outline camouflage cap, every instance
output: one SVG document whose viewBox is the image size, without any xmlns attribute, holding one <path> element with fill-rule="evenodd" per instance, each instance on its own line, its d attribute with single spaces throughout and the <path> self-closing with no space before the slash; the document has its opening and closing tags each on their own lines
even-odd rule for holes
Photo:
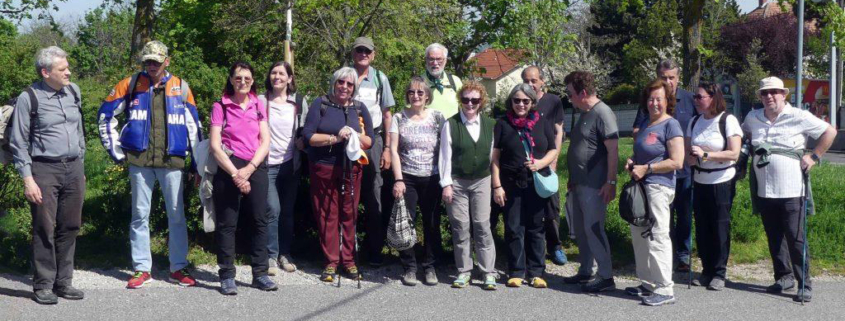
<svg viewBox="0 0 845 321">
<path fill-rule="evenodd" d="M 145 61 L 152 60 L 163 64 L 167 57 L 168 53 L 168 49 L 166 45 L 159 41 L 151 41 L 146 43 L 141 52 L 141 64 Z"/>
</svg>

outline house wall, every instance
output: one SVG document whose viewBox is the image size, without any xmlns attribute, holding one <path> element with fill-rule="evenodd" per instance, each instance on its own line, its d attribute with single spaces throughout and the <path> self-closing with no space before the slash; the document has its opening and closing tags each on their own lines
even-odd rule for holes
<svg viewBox="0 0 845 321">
<path fill-rule="evenodd" d="M 525 65 L 512 70 L 501 77 L 497 79 L 482 79 L 481 81 L 488 93 L 488 96 L 491 102 L 502 101 L 506 98 L 513 86 L 522 82 L 521 75 L 522 71 L 525 69 Z"/>
</svg>

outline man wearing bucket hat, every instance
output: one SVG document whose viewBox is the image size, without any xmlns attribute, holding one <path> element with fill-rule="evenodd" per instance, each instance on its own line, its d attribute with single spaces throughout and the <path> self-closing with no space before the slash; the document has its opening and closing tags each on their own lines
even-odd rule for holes
<svg viewBox="0 0 845 321">
<path fill-rule="evenodd" d="M 196 282 L 187 269 L 188 240 L 186 222 L 184 213 L 182 179 L 188 153 L 193 151 L 202 139 L 201 127 L 193 96 L 187 82 L 170 74 L 166 69 L 170 63 L 167 46 L 158 41 L 150 41 L 142 48 L 140 60 L 144 70 L 120 81 L 101 105 L 98 116 L 100 137 L 103 145 L 115 162 L 128 162 L 132 197 L 132 216 L 130 224 L 130 242 L 134 273 L 128 282 L 127 288 L 138 289 L 151 281 L 152 258 L 150 248 L 149 216 L 154 185 L 158 180 L 164 198 L 169 228 L 168 247 L 170 266 L 170 280 L 183 286 L 194 286 Z M 124 112 L 128 114 L 123 130 L 119 131 L 118 115 Z"/>
<path fill-rule="evenodd" d="M 385 128 L 390 128 L 392 117 L 390 109 L 395 103 L 388 77 L 382 72 L 371 65 L 376 55 L 375 45 L 370 37 L 357 37 L 352 46 L 352 58 L 354 67 L 358 75 L 359 86 L 354 98 L 366 105 L 371 117 L 374 134 L 372 147 L 366 153 L 370 163 L 363 167 L 362 190 L 366 191 L 361 195 L 364 208 L 364 221 L 366 225 L 366 247 L 365 252 L 371 266 L 380 266 L 383 260 L 381 252 L 385 242 L 386 224 L 386 217 L 382 214 L 383 206 L 381 191 L 383 185 L 382 170 L 387 171 L 390 167 L 389 135 L 385 135 Z"/>
<path fill-rule="evenodd" d="M 807 178 L 809 172 L 831 145 L 836 135 L 835 129 L 827 123 L 815 117 L 807 111 L 795 108 L 785 101 L 789 91 L 778 77 L 768 77 L 761 80 L 758 94 L 764 108 L 753 110 L 746 116 L 742 127 L 744 132 L 749 133 L 754 151 L 753 164 L 754 174 L 749 178 L 756 181 L 756 195 L 752 195 L 756 209 L 760 212 L 773 262 L 775 283 L 766 289 L 771 293 L 778 293 L 795 287 L 797 281 L 800 289 L 793 300 L 807 302 L 813 298 L 809 272 L 809 249 L 806 243 L 806 204 Z M 817 140 L 815 147 L 807 152 L 807 137 Z M 795 184 L 801 181 L 805 184 Z"/>
</svg>

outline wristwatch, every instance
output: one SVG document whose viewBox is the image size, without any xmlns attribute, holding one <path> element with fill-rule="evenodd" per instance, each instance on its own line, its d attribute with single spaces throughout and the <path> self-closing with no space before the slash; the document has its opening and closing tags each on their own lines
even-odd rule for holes
<svg viewBox="0 0 845 321">
<path fill-rule="evenodd" d="M 615 185 L 613 186 L 617 185 L 617 181 L 614 179 L 612 180 L 608 180 L 607 183 L 611 185 Z"/>
<path fill-rule="evenodd" d="M 702 160 L 707 161 L 707 160 L 709 156 L 708 152 L 704 152 L 703 155 Z"/>
<path fill-rule="evenodd" d="M 812 153 L 811 154 L 811 158 L 814 162 L 819 163 L 820 161 L 820 157 L 814 152 Z"/>
</svg>

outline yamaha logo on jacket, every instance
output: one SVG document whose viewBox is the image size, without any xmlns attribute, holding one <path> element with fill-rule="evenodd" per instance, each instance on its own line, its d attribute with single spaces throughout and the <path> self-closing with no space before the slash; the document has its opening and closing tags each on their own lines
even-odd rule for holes
<svg viewBox="0 0 845 321">
<path fill-rule="evenodd" d="M 118 163 L 125 158 L 124 150 L 139 151 L 145 151 L 149 145 L 149 136 L 153 93 L 152 92 L 151 79 L 146 72 L 141 72 L 137 77 L 134 90 L 130 96 L 129 87 L 133 77 L 125 78 L 116 85 L 99 109 L 98 116 L 98 130 L 103 145 L 113 159 Z M 194 99 L 186 82 L 168 73 L 162 80 L 165 90 L 165 107 L 167 115 L 167 154 L 174 156 L 186 157 L 189 150 L 193 151 L 202 139 L 201 127 Z M 124 124 L 119 133 L 117 129 L 119 124 L 118 118 L 120 114 L 125 114 Z"/>
</svg>

